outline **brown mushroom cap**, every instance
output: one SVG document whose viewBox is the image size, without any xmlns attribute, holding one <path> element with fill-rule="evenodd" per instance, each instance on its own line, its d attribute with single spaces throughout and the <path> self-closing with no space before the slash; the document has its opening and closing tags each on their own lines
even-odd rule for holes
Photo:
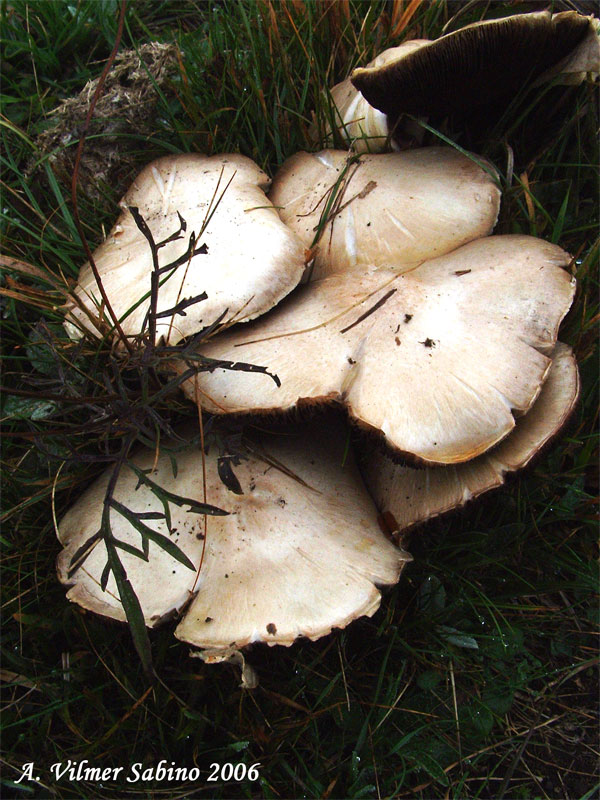
<svg viewBox="0 0 600 800">
<path fill-rule="evenodd" d="M 148 563 L 125 551 L 118 551 L 148 625 L 154 625 L 174 609 L 180 609 L 196 590 L 197 595 L 175 635 L 200 647 L 240 647 L 255 640 L 288 645 L 299 635 L 318 638 L 364 614 L 373 615 L 381 600 L 376 585 L 395 583 L 408 556 L 385 539 L 378 526 L 376 510 L 353 461 L 344 456 L 345 435 L 338 425 L 331 425 L 291 435 L 272 436 L 234 470 L 245 494 L 230 493 L 218 477 L 217 454 L 213 448 L 206 457 L 207 499 L 228 512 L 228 516 L 207 517 L 205 542 L 197 537 L 204 534 L 204 517 L 171 504 L 171 533 L 163 520 L 146 522 L 179 546 L 199 570 L 199 576 L 151 542 Z M 60 539 L 65 548 L 58 559 L 59 580 L 72 584 L 67 597 L 92 611 L 121 620 L 125 617 L 112 574 L 104 593 L 99 584 L 107 556 L 101 541 L 71 579 L 67 575 L 73 554 L 99 529 L 103 500 L 109 477 L 107 473 L 85 493 L 60 523 Z M 200 500 L 202 496 L 202 458 L 199 448 L 189 448 L 176 456 L 178 470 L 175 478 L 169 456 L 161 454 L 151 478 L 165 490 Z M 124 468 L 113 496 L 137 513 L 163 511 L 160 501 L 145 484 L 136 490 L 137 475 Z M 129 545 L 140 548 L 140 534 L 121 516 L 111 511 L 112 534 Z M 152 470 L 155 452 L 142 451 L 133 459 L 139 469 Z"/>
<path fill-rule="evenodd" d="M 508 473 L 524 468 L 561 429 L 575 407 L 579 392 L 579 381 L 576 361 L 571 348 L 561 343 L 557 343 L 548 377 L 535 404 L 527 414 L 517 420 L 515 428 L 498 446 L 468 463 L 444 467 L 418 469 L 405 465 L 394 464 L 386 454 L 371 451 L 364 459 L 363 472 L 365 479 L 380 510 L 391 512 L 400 531 L 456 508 L 485 492 L 503 484 Z"/>
<path fill-rule="evenodd" d="M 275 177 L 270 196 L 282 219 L 301 240 L 305 248 L 312 248 L 323 215 L 327 216 L 315 253 L 314 278 L 369 266 L 384 267 L 399 272 L 411 269 L 424 260 L 442 255 L 469 241 L 489 234 L 495 226 L 501 195 L 492 176 L 492 170 L 482 158 L 465 156 L 453 149 L 432 147 L 408 152 L 350 157 L 343 151 L 327 150 L 316 154 L 298 153 L 285 162 Z M 333 212 L 325 213 L 333 198 Z"/>
<path fill-rule="evenodd" d="M 304 253 L 300 241 L 282 222 L 264 193 L 270 182 L 266 174 L 251 160 L 241 155 L 205 156 L 196 154 L 164 157 L 148 165 L 139 175 L 120 203 L 123 212 L 105 241 L 94 253 L 94 259 L 110 302 L 117 316 L 122 317 L 141 300 L 139 305 L 121 322 L 124 333 L 134 336 L 139 333 L 149 307 L 150 278 L 153 258 L 148 244 L 127 207 L 138 207 L 157 243 L 171 236 L 179 227 L 179 213 L 188 226 L 184 234 L 159 250 L 159 264 L 165 266 L 185 254 L 192 231 L 199 237 L 197 246 L 206 245 L 207 253 L 199 253 L 168 276 L 161 275 L 158 312 L 174 308 L 180 301 L 206 292 L 207 299 L 187 308 L 184 315 L 176 314 L 159 319 L 157 337 L 164 337 L 173 344 L 211 324 L 225 311 L 237 321 L 249 320 L 274 306 L 300 282 L 304 266 Z M 101 298 L 90 265 L 82 266 L 76 293 L 96 315 Z M 79 326 L 92 327 L 91 321 L 76 306 L 70 309 L 70 332 L 77 336 Z"/>
<path fill-rule="evenodd" d="M 513 410 L 524 414 L 535 401 L 551 363 L 547 355 L 555 345 L 559 324 L 571 304 L 575 282 L 563 268 L 570 257 L 557 246 L 526 236 L 493 236 L 470 243 L 445 256 L 427 262 L 407 273 L 390 277 L 376 269 L 334 276 L 303 286 L 273 312 L 241 330 L 227 332 L 211 341 L 202 351 L 205 356 L 260 364 L 279 376 L 280 388 L 268 376 L 237 372 L 233 380 L 223 369 L 197 375 L 201 404 L 214 413 L 286 410 L 304 402 L 342 402 L 356 420 L 383 433 L 389 445 L 426 463 L 456 463 L 473 458 L 499 442 L 514 426 Z M 194 380 L 183 383 L 184 392 L 193 400 L 196 396 Z"/>
<path fill-rule="evenodd" d="M 468 116 L 481 109 L 491 110 L 495 107 L 502 113 L 507 103 L 525 84 L 531 85 L 549 70 L 555 70 L 560 61 L 567 68 L 567 59 L 583 42 L 585 47 L 590 30 L 595 30 L 595 20 L 572 11 L 551 15 L 548 10 L 475 23 L 448 34 L 415 50 L 404 53 L 380 66 L 359 68 L 352 73 L 351 80 L 371 105 L 388 116 L 389 127 L 393 128 L 400 114 L 423 116 L 454 114 Z"/>
</svg>

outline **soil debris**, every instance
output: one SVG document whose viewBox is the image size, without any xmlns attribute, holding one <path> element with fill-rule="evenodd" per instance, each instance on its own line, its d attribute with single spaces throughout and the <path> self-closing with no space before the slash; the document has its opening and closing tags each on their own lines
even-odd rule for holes
<svg viewBox="0 0 600 800">
<path fill-rule="evenodd" d="M 102 185 L 107 186 L 119 196 L 124 192 L 140 165 L 134 154 L 140 150 L 140 139 L 151 136 L 156 130 L 155 108 L 159 100 L 159 90 L 168 92 L 169 81 L 178 69 L 176 45 L 153 42 L 142 46 L 137 50 L 125 50 L 117 55 L 94 110 L 80 165 L 79 186 L 82 193 L 94 201 L 103 198 Z M 36 154 L 28 166 L 27 174 L 43 179 L 43 156 L 47 154 L 57 179 L 69 192 L 78 142 L 84 131 L 85 120 L 100 77 L 88 82 L 77 96 L 63 100 L 52 113 L 54 124 L 36 138 Z"/>
</svg>

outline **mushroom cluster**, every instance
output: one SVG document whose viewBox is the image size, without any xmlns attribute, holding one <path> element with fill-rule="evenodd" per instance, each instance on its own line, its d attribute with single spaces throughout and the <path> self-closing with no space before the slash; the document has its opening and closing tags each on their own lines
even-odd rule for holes
<svg viewBox="0 0 600 800">
<path fill-rule="evenodd" d="M 209 358 L 267 364 L 279 378 L 280 386 L 264 375 L 247 373 L 234 380 L 221 368 L 183 383 L 183 389 L 192 400 L 201 395 L 203 407 L 215 414 L 285 411 L 306 403 L 341 403 L 360 425 L 380 433 L 390 447 L 425 464 L 453 464 L 474 458 L 502 440 L 515 426 L 514 414 L 525 414 L 534 403 L 547 376 L 560 323 L 571 305 L 575 282 L 565 268 L 571 259 L 558 247 L 528 236 L 487 236 L 497 217 L 499 195 L 491 176 L 464 154 L 426 149 L 424 163 L 455 164 L 456 180 L 434 197 L 429 218 L 422 222 L 429 193 L 410 184 L 372 181 L 372 162 L 385 160 L 384 173 L 392 173 L 388 162 L 396 160 L 398 176 L 405 161 L 411 168 L 421 153 L 362 156 L 345 185 L 340 205 L 322 226 L 315 261 L 318 278 L 303 286 L 270 313 L 241 329 L 228 331 L 202 347 Z M 308 242 L 314 219 L 303 210 L 317 208 L 343 169 L 343 154 L 326 152 L 311 159 L 308 183 L 301 171 L 285 165 L 272 190 L 278 206 L 287 198 L 282 217 Z M 315 164 L 321 165 L 321 177 L 315 174 Z"/>
<path fill-rule="evenodd" d="M 106 576 L 107 548 L 99 534 L 105 514 L 112 514 L 112 536 L 120 542 L 123 564 L 148 627 L 177 615 L 177 637 L 198 647 L 228 653 L 253 642 L 290 645 L 299 635 L 314 639 L 378 609 L 381 586 L 395 584 L 409 556 L 381 533 L 379 512 L 392 516 L 396 533 L 460 505 L 503 482 L 507 473 L 525 466 L 564 424 L 579 395 L 577 369 L 571 349 L 557 341 L 560 324 L 571 304 L 576 283 L 568 271 L 570 257 L 559 246 L 525 235 L 492 235 L 501 203 L 497 176 L 490 162 L 464 150 L 442 147 L 378 154 L 367 153 L 373 136 L 388 140 L 402 112 L 423 112 L 381 102 L 379 87 L 392 84 L 395 95 L 404 81 L 448 51 L 461 69 L 470 69 L 469 48 L 480 46 L 499 58 L 506 29 L 521 42 L 519 52 L 535 43 L 539 51 L 532 80 L 540 80 L 550 71 L 576 73 L 592 69 L 597 30 L 587 17 L 541 12 L 518 22 L 480 23 L 434 43 L 408 42 L 351 77 L 373 107 L 365 107 L 348 82 L 332 92 L 347 136 L 369 142 L 350 153 L 332 149 L 294 155 L 279 169 L 268 196 L 269 179 L 244 156 L 170 156 L 146 167 L 122 201 L 123 214 L 93 257 L 122 329 L 134 342 L 149 312 L 148 277 L 161 274 L 156 338 L 173 345 L 221 319 L 226 329 L 199 345 L 198 353 L 217 365 L 182 382 L 186 396 L 213 415 L 271 416 L 307 406 L 334 406 L 358 424 L 362 466 L 370 496 L 347 449 L 347 431 L 330 409 L 312 425 L 253 437 L 236 459 L 236 486 L 223 481 L 217 452 L 192 445 L 171 455 L 141 450 L 119 477 L 107 512 L 109 472 L 98 480 L 60 522 L 59 578 L 70 586 L 68 598 L 89 609 L 120 620 L 126 616 L 114 579 Z M 99 326 L 104 310 L 90 265 L 84 265 L 67 323 L 73 335 Z M 222 511 L 211 517 L 166 504 L 174 496 L 208 500 Z M 237 363 L 263 365 L 263 371 L 230 372 Z M 181 375 L 194 364 L 183 357 L 171 365 Z M 139 213 L 156 244 L 150 254 Z M 191 311 L 185 300 L 207 294 Z M 151 473 L 152 482 L 140 483 L 139 475 Z"/>
</svg>

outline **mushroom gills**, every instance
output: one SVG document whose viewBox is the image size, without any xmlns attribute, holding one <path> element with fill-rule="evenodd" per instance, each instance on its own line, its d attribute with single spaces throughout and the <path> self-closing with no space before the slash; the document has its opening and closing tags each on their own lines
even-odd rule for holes
<svg viewBox="0 0 600 800">
<path fill-rule="evenodd" d="M 598 38 L 598 21 L 571 11 L 553 14 L 543 11 L 475 23 L 413 50 L 378 67 L 358 68 L 351 74 L 351 81 L 370 104 L 385 114 L 392 137 L 401 136 L 400 118 L 404 115 L 425 117 L 434 128 L 442 127 L 469 147 L 480 151 L 491 136 L 502 139 L 504 120 L 509 110 L 509 119 L 519 119 L 518 106 L 533 102 L 529 91 L 545 79 L 555 79 L 565 69 L 568 83 L 572 83 L 575 75 L 584 76 L 586 72 L 597 72 L 600 68 L 600 46 Z M 543 105 L 537 104 L 536 131 L 511 132 L 511 143 L 518 148 L 521 162 L 540 136 L 540 131 L 551 131 L 562 117 L 551 97 L 545 96 Z"/>
</svg>

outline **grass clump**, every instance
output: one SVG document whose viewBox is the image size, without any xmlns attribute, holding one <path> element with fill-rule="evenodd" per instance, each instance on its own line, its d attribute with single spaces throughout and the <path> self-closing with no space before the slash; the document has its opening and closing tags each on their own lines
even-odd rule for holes
<svg viewBox="0 0 600 800">
<path fill-rule="evenodd" d="M 112 126 L 92 128 L 81 158 L 104 147 L 124 159 L 117 178 L 79 186 L 74 210 L 68 178 L 52 158 L 57 146 L 41 147 L 57 124 L 56 108 L 100 77 L 117 35 L 119 2 L 13 2 L 1 5 L 3 61 L 2 228 L 5 255 L 2 285 L 4 424 L 2 522 L 4 796 L 9 797 L 417 797 L 591 797 L 596 790 L 597 546 L 594 518 L 597 390 L 597 94 L 589 83 L 574 90 L 560 131 L 536 159 L 514 171 L 506 146 L 490 152 L 505 189 L 499 232 L 525 232 L 556 242 L 573 254 L 579 293 L 560 336 L 575 348 L 582 375 L 582 398 L 566 434 L 526 474 L 450 518 L 432 522 L 413 534 L 409 546 L 416 558 L 376 615 L 315 643 L 298 642 L 289 648 L 253 648 L 248 655 L 262 682 L 254 693 L 242 690 L 234 667 L 202 668 L 168 629 L 151 631 L 148 643 L 159 682 L 149 682 L 126 627 L 89 615 L 67 604 L 53 568 L 58 549 L 53 524 L 99 470 L 123 457 L 124 442 L 145 436 L 140 370 L 131 355 L 129 373 L 116 359 L 108 338 L 74 343 L 63 332 L 61 307 L 83 260 L 82 234 L 93 248 L 115 218 L 120 192 L 147 161 L 170 152 L 242 152 L 271 173 L 291 154 L 306 147 L 313 112 L 323 121 L 330 112 L 324 90 L 384 48 L 405 38 L 430 37 L 480 18 L 531 10 L 531 4 L 424 2 L 137 2 L 126 7 L 120 50 L 138 54 L 155 42 L 176 56 L 159 79 L 147 64 L 153 112 L 150 128 L 135 131 L 117 103 Z M 123 774 L 103 782 L 58 778 L 52 764 L 84 761 L 107 767 L 167 763 L 201 770 L 200 781 L 125 781 Z M 193 413 L 152 376 L 144 401 L 165 427 Z M 208 781 L 212 764 L 260 764 L 258 780 Z M 40 781 L 15 782 L 30 761 Z M 61 148 L 76 153 L 82 127 Z M 113 414 L 112 428 L 101 420 Z"/>
</svg>

